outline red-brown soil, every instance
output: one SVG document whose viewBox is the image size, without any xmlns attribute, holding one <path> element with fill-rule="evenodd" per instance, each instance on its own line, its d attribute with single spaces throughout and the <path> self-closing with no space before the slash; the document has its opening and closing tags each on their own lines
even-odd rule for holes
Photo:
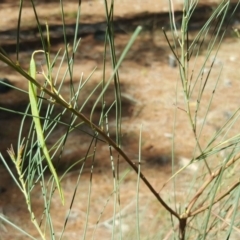
<svg viewBox="0 0 240 240">
<path fill-rule="evenodd" d="M 148 19 L 149 25 L 143 22 L 147 26 L 138 37 L 126 57 L 120 68 L 119 73 L 123 96 L 123 117 L 122 122 L 123 148 L 133 162 L 138 160 L 140 129 L 142 134 L 142 170 L 146 177 L 155 188 L 160 191 L 164 183 L 171 175 L 172 150 L 174 154 L 175 169 L 179 168 L 186 164 L 192 158 L 196 143 L 185 109 L 183 93 L 181 87 L 178 67 L 169 66 L 170 49 L 160 27 L 168 25 L 168 18 L 163 14 L 162 21 L 158 21 L 157 16 Z M 212 135 L 229 117 L 239 106 L 239 95 L 240 87 L 238 83 L 239 71 L 238 64 L 240 59 L 239 46 L 239 40 L 232 36 L 229 29 L 228 36 L 222 43 L 204 93 L 198 115 L 199 129 L 204 120 L 205 112 L 214 90 L 220 70 L 221 76 L 200 139 L 200 143 L 204 147 Z M 100 144 L 98 148 L 92 183 L 87 235 L 86 239 L 91 239 L 93 235 L 95 239 L 110 239 L 112 232 L 112 221 L 114 201 L 113 190 L 113 182 L 108 145 Z M 104 44 L 94 32 L 83 36 L 75 58 L 74 83 L 78 82 L 82 73 L 87 77 L 97 65 L 97 68 L 86 87 L 83 97 L 88 95 L 91 90 L 102 78 L 102 64 Z M 167 233 L 171 234 L 171 226 L 168 215 L 143 183 L 141 182 L 139 194 L 139 207 L 141 232 L 146 239 L 163 239 Z M 0 211 L 10 220 L 39 239 L 39 237 L 30 220 L 23 197 L 4 167 L 0 165 Z M 135 239 L 136 225 L 135 219 L 137 176 L 122 159 L 119 166 L 121 175 L 126 169 L 130 169 L 120 188 L 121 199 L 123 239 Z M 91 162 L 89 161 L 84 169 L 63 239 L 78 239 L 82 238 L 86 220 L 87 199 L 89 192 Z M 56 238 L 60 236 L 73 194 L 78 177 L 78 170 L 75 169 L 66 175 L 62 183 L 66 200 L 65 207 L 61 206 L 57 193 L 53 195 L 52 217 Z M 7 1 L 3 1 L 0 5 L 1 24 L 0 29 L 0 45 L 8 49 L 10 56 L 15 59 L 14 47 L 15 41 L 14 36 L 17 24 L 18 6 Z M 161 1 L 167 3 L 155 3 L 160 1 L 137 1 L 129 6 L 128 2 L 116 1 L 115 18 L 127 19 L 139 14 L 143 14 L 168 13 L 168 1 Z M 18 135 L 21 116 L 0 111 L 0 152 L 7 158 L 6 150 L 12 143 L 16 150 L 16 140 Z M 78 132 L 71 134 L 65 146 L 67 150 L 62 157 L 64 162 L 62 170 L 84 155 L 91 138 Z M 187 191 L 189 179 L 201 169 L 197 164 L 198 170 L 194 166 L 185 171 L 177 181 L 175 192 L 171 186 L 164 188 L 160 195 L 174 207 L 174 194 L 181 204 L 187 202 L 185 195 Z M 88 24 L 105 21 L 104 6 L 101 1 L 83 1 L 81 13 L 81 23 Z M 41 20 L 55 26 L 62 23 L 58 1 L 51 1 L 47 3 L 38 3 L 37 10 Z M 0 95 L 0 106 L 12 108 L 16 110 L 23 110 L 28 102 L 28 95 L 13 90 Z M 31 55 L 38 45 L 37 38 L 33 40 L 24 33 L 20 55 L 20 64 L 27 70 Z M 27 90 L 27 81 L 21 77 L 4 64 L 0 62 L 1 77 L 7 77 L 14 86 Z M 115 39 L 117 58 L 121 54 L 132 33 L 132 28 L 122 25 L 123 32 L 117 33 Z M 0 224 L 0 239 L 28 239 L 6 224 Z M 33 12 L 30 5 L 26 4 L 23 11 L 22 26 L 24 30 L 32 29 L 35 25 Z M 72 1 L 65 4 L 66 24 L 73 24 L 76 16 L 76 4 Z M 42 213 L 42 203 L 39 192 L 41 188 L 35 187 L 32 200 L 38 218 Z M 197 77 L 205 58 L 204 49 L 196 61 L 190 62 L 190 69 L 194 69 L 193 79 Z M 54 31 L 52 50 L 54 55 L 63 45 Z M 48 141 L 51 146 L 65 129 L 60 127 Z M 191 105 L 193 113 L 196 106 L 196 101 L 198 94 L 198 89 L 193 94 Z M 203 79 L 207 74 L 211 65 L 212 58 L 206 63 Z M 68 98 L 67 82 L 61 96 Z M 234 126 L 228 135 L 232 135 L 239 131 L 238 127 Z M 175 10 L 181 10 L 181 1 L 174 6 Z M 100 215 L 101 220 L 95 233 L 94 229 Z M 110 57 L 107 58 L 109 63 L 107 73 L 110 77 Z M 214 4 L 214 1 L 200 1 L 201 3 Z M 142 23 L 138 18 L 133 24 Z M 92 107 L 87 106 L 86 115 Z M 173 151 L 173 128 L 175 142 Z M 158 24 L 148 29 L 154 22 Z M 109 123 L 114 128 L 114 121 Z M 164 236 L 157 235 L 162 231 Z M 171 37 L 171 33 L 167 30 L 167 34 Z M 120 234 L 116 230 L 116 238 Z M 109 102 L 113 97 L 110 93 Z M 2 32 L 5 36 L 1 39 Z"/>
</svg>

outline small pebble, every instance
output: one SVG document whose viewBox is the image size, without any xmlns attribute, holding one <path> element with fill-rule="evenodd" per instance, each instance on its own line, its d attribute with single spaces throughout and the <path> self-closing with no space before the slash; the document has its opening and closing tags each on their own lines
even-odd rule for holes
<svg viewBox="0 0 240 240">
<path fill-rule="evenodd" d="M 170 67 L 175 68 L 177 65 L 177 61 L 174 55 L 169 55 L 169 65 Z"/>
<path fill-rule="evenodd" d="M 12 85 L 8 79 L 6 78 L 0 78 L 0 94 L 2 94 L 6 93 L 11 90 L 11 87 L 9 85 Z M 8 84 L 8 85 L 3 84 L 5 83 Z"/>
</svg>

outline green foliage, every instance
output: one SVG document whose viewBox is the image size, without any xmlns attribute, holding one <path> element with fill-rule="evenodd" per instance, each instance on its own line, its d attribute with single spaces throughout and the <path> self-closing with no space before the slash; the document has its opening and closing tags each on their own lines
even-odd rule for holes
<svg viewBox="0 0 240 240">
<path fill-rule="evenodd" d="M 47 38 L 45 39 L 34 1 L 31 1 L 36 20 L 41 38 L 42 50 L 33 51 L 28 72 L 21 65 L 19 59 L 19 43 L 21 28 L 22 2 L 20 0 L 17 43 L 17 62 L 12 61 L 3 48 L 0 52 L 0 61 L 5 63 L 28 81 L 29 106 L 23 114 L 16 155 L 12 145 L 8 150 L 9 155 L 16 169 L 17 178 L 14 174 L 6 159 L 0 154 L 0 158 L 11 175 L 24 197 L 31 221 L 37 230 L 38 236 L 31 235 L 2 215 L 0 217 L 4 224 L 9 224 L 26 236 L 32 239 L 55 239 L 56 235 L 51 208 L 54 200 L 54 193 L 57 188 L 60 195 L 60 200 L 63 204 L 65 198 L 62 183 L 64 179 L 78 163 L 83 163 L 78 169 L 78 180 L 72 191 L 72 195 L 68 213 L 63 224 L 59 239 L 63 239 L 77 191 L 80 186 L 80 180 L 87 158 L 91 159 L 91 168 L 88 191 L 84 192 L 87 208 L 84 223 L 83 239 L 87 239 L 87 231 L 89 227 L 89 214 L 91 207 L 93 172 L 96 159 L 98 154 L 95 150 L 100 141 L 108 147 L 112 173 L 114 206 L 112 210 L 112 239 L 120 238 L 125 239 L 123 235 L 123 222 L 120 197 L 120 189 L 129 171 L 119 174 L 119 162 L 120 156 L 136 174 L 136 213 L 135 217 L 136 227 L 129 239 L 141 239 L 142 232 L 140 225 L 141 220 L 139 194 L 139 188 L 141 180 L 163 209 L 160 217 L 156 217 L 156 223 L 160 218 L 170 229 L 159 229 L 154 233 L 149 234 L 149 238 L 168 239 L 213 239 L 219 229 L 224 229 L 221 239 L 229 239 L 233 231 L 238 228 L 239 190 L 239 182 L 236 172 L 236 166 L 239 160 L 239 134 L 229 137 L 228 133 L 237 122 L 239 109 L 230 117 L 206 143 L 202 143 L 202 136 L 207 119 L 219 82 L 221 70 L 214 84 L 212 94 L 206 106 L 203 104 L 204 94 L 212 72 L 217 55 L 226 32 L 226 22 L 230 21 L 236 11 L 238 4 L 229 12 L 230 1 L 222 1 L 212 12 L 211 16 L 204 24 L 194 37 L 190 37 L 189 26 L 192 17 L 198 5 L 198 1 L 184 1 L 181 30 L 177 30 L 172 1 L 169 1 L 170 13 L 171 39 L 165 30 L 163 30 L 170 48 L 178 63 L 180 87 L 176 89 L 176 97 L 178 101 L 179 91 L 183 94 L 184 106 L 181 110 L 187 115 L 190 127 L 194 136 L 195 144 L 191 160 L 186 165 L 179 169 L 175 161 L 174 147 L 176 143 L 173 136 L 172 149 L 172 175 L 166 183 L 173 182 L 173 191 L 175 195 L 178 179 L 184 176 L 184 170 L 195 164 L 204 172 L 192 179 L 185 191 L 188 198 L 184 199 L 184 205 L 173 196 L 168 202 L 143 174 L 141 167 L 141 152 L 142 136 L 140 130 L 138 160 L 135 164 L 122 148 L 122 103 L 120 77 L 118 73 L 119 68 L 143 27 L 137 27 L 118 60 L 115 51 L 113 20 L 114 14 L 114 0 L 109 4 L 105 0 L 106 26 L 103 58 L 102 81 L 95 85 L 80 107 L 79 99 L 95 70 L 84 80 L 80 78 L 78 86 L 74 86 L 73 75 L 76 66 L 74 57 L 80 44 L 78 33 L 81 8 L 81 0 L 78 5 L 77 14 L 72 15 L 76 18 L 74 39 L 72 46 L 67 40 L 64 6 L 61 0 L 60 4 L 64 43 L 65 48 L 58 69 L 55 63 L 60 56 L 61 50 L 51 60 L 51 35 L 46 23 Z M 90 131 L 89 147 L 83 157 L 70 165 L 61 176 L 58 176 L 58 172 L 53 163 L 54 157 L 61 159 L 69 135 L 81 125 L 86 125 Z M 42 70 L 40 74 L 46 80 L 44 84 L 37 80 L 36 75 L 37 71 L 34 57 L 36 53 L 44 54 L 47 67 L 47 71 Z M 43 213 L 40 219 L 36 218 L 35 209 L 32 205 L 33 191 L 38 191 L 42 201 Z M 64 133 L 53 146 L 48 146 L 47 141 L 56 129 L 63 124 L 66 128 Z M 114 124 L 115 136 L 111 138 L 109 127 L 109 112 L 114 109 L 115 113 Z M 27 139 L 22 136 L 22 131 L 27 117 L 31 117 L 32 120 Z M 106 105 L 106 94 L 113 83 L 114 100 L 108 108 Z M 64 98 L 62 92 L 62 86 L 68 77 L 70 79 L 68 99 Z M 106 78 L 107 64 L 107 48 L 111 55 L 111 76 Z M 199 59 L 204 47 L 204 57 L 200 70 L 194 64 Z M 212 160 L 224 151 L 225 155 L 218 164 Z M 88 117 L 83 112 L 84 107 L 88 104 L 92 106 Z M 41 112 L 43 101 L 47 101 L 47 109 L 44 117 Z M 63 61 L 67 62 L 67 68 L 60 79 Z M 67 124 L 61 118 L 68 112 L 69 120 Z M 92 94 L 98 94 L 94 104 L 90 101 Z M 97 120 L 95 119 L 96 109 L 100 106 L 101 110 Z M 52 114 L 57 105 L 61 109 L 56 116 Z M 201 124 L 199 124 L 199 115 L 203 110 L 204 116 Z M 210 68 L 205 75 L 206 64 L 210 62 Z M 228 227 L 215 227 L 226 223 Z M 98 222 L 92 232 L 94 237 Z M 51 174 L 49 179 L 47 173 L 48 168 Z M 175 119 L 179 109 L 176 106 Z M 107 202 L 103 207 L 103 211 L 107 206 Z M 195 109 L 191 108 L 193 101 Z M 57 162 L 60 167 L 62 162 Z M 212 34 L 209 40 L 210 31 Z M 91 147 L 94 151 L 90 152 Z"/>
</svg>

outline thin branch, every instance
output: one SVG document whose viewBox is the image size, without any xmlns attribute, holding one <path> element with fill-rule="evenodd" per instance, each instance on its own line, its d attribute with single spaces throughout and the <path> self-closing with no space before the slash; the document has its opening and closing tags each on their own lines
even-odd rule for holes
<svg viewBox="0 0 240 240">
<path fill-rule="evenodd" d="M 231 191 L 232 191 L 237 187 L 240 185 L 240 181 L 239 180 L 235 182 L 225 193 L 221 194 L 218 195 L 214 201 L 214 202 L 209 203 L 206 205 L 200 208 L 193 212 L 188 215 L 189 217 L 192 216 L 199 214 L 199 213 L 204 211 L 210 207 L 211 206 L 215 204 L 231 193 Z"/>
<path fill-rule="evenodd" d="M 224 170 L 225 170 L 233 164 L 240 158 L 240 154 L 239 154 L 235 156 L 230 160 L 228 161 L 224 167 L 223 166 L 220 168 L 214 173 L 212 173 L 204 183 L 200 189 L 197 192 L 192 199 L 188 205 L 186 209 L 187 209 L 186 212 L 190 215 L 192 216 L 191 210 L 196 202 L 200 196 L 204 191 L 207 187 L 212 181 L 215 178 Z"/>
<path fill-rule="evenodd" d="M 162 198 L 159 193 L 155 190 L 151 184 L 145 177 L 143 173 L 139 171 L 138 167 L 134 164 L 121 148 L 119 148 L 115 141 L 108 137 L 106 133 L 100 128 L 92 122 L 86 117 L 81 113 L 74 109 L 71 104 L 67 103 L 60 94 L 56 94 L 55 91 L 53 92 L 43 86 L 34 79 L 25 71 L 18 65 L 16 64 L 10 59 L 6 56 L 0 52 L 0 60 L 1 60 L 18 72 L 23 76 L 29 81 L 39 88 L 39 89 L 47 94 L 51 97 L 59 104 L 75 115 L 80 119 L 84 121 L 88 126 L 92 128 L 92 130 L 98 133 L 105 139 L 107 143 L 113 147 L 123 158 L 131 167 L 136 173 L 140 175 L 140 177 L 145 184 L 152 193 L 167 211 L 178 219 L 180 220 L 180 218 L 179 214 L 172 209 Z"/>
</svg>

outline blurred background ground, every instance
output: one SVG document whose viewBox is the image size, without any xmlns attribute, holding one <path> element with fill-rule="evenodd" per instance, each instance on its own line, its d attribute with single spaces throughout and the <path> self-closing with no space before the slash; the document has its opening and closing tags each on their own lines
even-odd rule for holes
<svg viewBox="0 0 240 240">
<path fill-rule="evenodd" d="M 115 41 L 117 58 L 119 56 L 130 38 L 133 31 L 138 25 L 142 25 L 143 29 L 120 68 L 119 72 L 123 95 L 123 119 L 122 123 L 123 141 L 123 148 L 133 161 L 138 160 L 138 146 L 139 132 L 142 125 L 142 157 L 144 174 L 156 188 L 160 190 L 163 184 L 171 174 L 171 158 L 174 116 L 176 111 L 177 117 L 175 125 L 175 145 L 174 154 L 179 166 L 190 159 L 195 146 L 194 137 L 186 114 L 182 109 L 184 105 L 183 95 L 179 95 L 176 103 L 176 83 L 180 80 L 178 68 L 169 65 L 169 57 L 171 53 L 161 28 L 165 27 L 170 37 L 169 24 L 168 1 L 135 1 L 131 4 L 127 1 L 115 1 Z M 218 88 L 214 94 L 214 98 L 200 142 L 204 144 L 209 138 L 231 115 L 239 105 L 239 71 L 238 65 L 240 57 L 239 48 L 239 40 L 234 36 L 231 26 L 221 47 L 207 85 L 202 104 L 203 108 L 206 107 L 214 89 L 216 79 L 222 66 L 228 66 L 223 68 Z M 101 70 L 104 46 L 103 41 L 105 26 L 105 13 L 103 1 L 83 1 L 82 6 L 79 33 L 81 40 L 80 46 L 75 58 L 75 67 L 73 79 L 77 83 L 82 73 L 86 78 L 97 65 L 97 67 L 86 89 L 86 95 L 101 80 L 102 74 Z M 113 205 L 111 194 L 113 187 L 108 148 L 103 145 L 99 145 L 93 181 L 93 185 L 89 218 L 88 239 L 92 236 L 97 219 L 107 204 L 95 236 L 98 239 L 110 239 L 112 223 L 111 217 Z M 0 166 L 0 207 L 3 214 L 29 232 L 34 233 L 33 226 L 28 222 L 29 216 L 25 209 L 25 203 L 3 166 Z M 12 58 L 16 59 L 16 30 L 18 14 L 18 5 L 10 1 L 0 1 L 0 45 Z M 86 198 L 88 191 L 91 163 L 87 163 L 76 198 L 64 239 L 79 239 L 83 233 L 86 211 Z M 32 9 L 30 3 L 24 1 L 20 51 L 20 64 L 27 70 L 32 52 L 41 47 Z M 60 10 L 58 1 L 37 1 L 37 11 L 42 23 L 49 22 L 53 56 L 63 45 Z M 141 224 L 143 232 L 148 233 L 152 232 L 157 233 L 157 229 L 164 226 L 163 210 L 145 186 L 140 187 L 140 212 L 144 219 Z M 136 187 L 136 175 L 130 171 L 121 188 L 121 201 L 122 209 L 127 208 L 123 223 L 126 239 L 131 239 L 134 223 L 130 222 L 134 215 Z M 16 140 L 18 135 L 21 116 L 0 111 L 0 151 L 6 157 L 6 149 L 12 144 L 16 147 Z M 61 212 L 58 200 L 53 206 L 54 217 L 53 221 L 57 228 L 56 236 L 59 236 L 72 197 L 72 193 L 78 176 L 77 172 L 73 171 L 67 175 L 63 183 L 67 203 Z M 89 137 L 79 133 L 70 134 L 63 157 L 66 167 L 81 157 L 88 146 Z M 18 110 L 25 109 L 29 97 L 25 94 L 12 90 L 0 95 L 0 105 Z M 190 24 L 192 37 L 202 25 L 211 12 L 211 8 L 220 1 L 200 1 L 199 12 L 193 17 L 195 21 Z M 75 1 L 65 1 L 64 6 L 69 41 L 72 41 L 77 5 Z M 8 78 L 14 86 L 27 89 L 27 81 L 18 75 L 1 62 L 0 64 L 1 78 Z M 26 239 L 6 225 L 1 232 L 0 239 Z M 182 198 L 188 177 L 192 175 L 196 169 L 191 168 L 180 181 L 176 195 Z M 176 13 L 176 20 L 180 25 L 182 1 L 174 1 L 174 9 Z M 32 200 L 39 217 L 41 213 L 41 203 L 36 189 L 36 197 Z M 193 69 L 200 69 L 204 60 L 204 50 L 195 65 Z M 49 140 L 49 144 L 54 143 L 64 129 L 59 128 L 57 133 Z M 170 199 L 171 194 L 165 189 L 162 194 Z M 238 25 L 239 20 L 237 15 L 231 25 Z M 120 162 L 121 169 L 127 169 L 126 163 Z M 199 125 L 203 117 L 205 112 L 199 114 Z M 67 90 L 63 89 L 62 96 L 67 97 Z M 211 65 L 210 61 L 206 66 L 206 74 Z M 87 105 L 86 114 L 91 107 Z M 148 239 L 155 239 L 150 234 Z M 196 103 L 192 101 L 193 110 Z M 150 226 L 143 223 L 152 222 Z M 232 128 L 235 132 L 240 129 Z M 112 200 L 107 203 L 108 197 Z M 43 63 L 40 56 L 39 62 Z"/>
</svg>

